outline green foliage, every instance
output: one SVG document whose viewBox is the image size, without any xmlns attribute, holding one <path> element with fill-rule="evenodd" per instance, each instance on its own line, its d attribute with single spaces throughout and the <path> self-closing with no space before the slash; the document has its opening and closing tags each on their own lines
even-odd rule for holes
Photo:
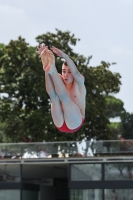
<svg viewBox="0 0 133 200">
<path fill-rule="evenodd" d="M 122 127 L 121 122 L 113 122 L 109 124 L 109 129 L 111 133 L 111 138 L 109 139 L 118 139 L 119 135 L 120 137 L 122 133 Z"/>
<path fill-rule="evenodd" d="M 87 117 L 87 123 L 85 128 L 86 136 L 90 138 L 95 136 L 96 135 L 98 140 L 99 139 L 109 139 L 110 137 L 110 133 L 109 129 L 107 125 L 109 122 L 108 116 L 106 116 L 106 112 L 107 108 L 106 103 L 106 96 L 110 94 L 111 93 L 117 93 L 119 90 L 120 80 L 120 76 L 118 73 L 114 74 L 109 70 L 110 63 L 101 62 L 101 65 L 100 65 L 96 67 L 91 67 L 86 70 L 88 71 L 84 73 L 84 75 L 87 81 L 86 80 L 85 84 L 87 88 L 87 107 L 86 111 Z"/>
<path fill-rule="evenodd" d="M 77 63 L 79 71 L 84 75 L 87 92 L 86 103 L 86 113 L 85 124 L 78 132 L 71 134 L 62 133 L 57 130 L 53 124 L 51 116 L 49 98 L 46 92 L 45 87 L 44 73 L 42 69 L 42 65 L 39 57 L 36 53 L 36 48 L 29 46 L 24 39 L 20 37 L 15 41 L 11 40 L 7 46 L 0 46 L 1 57 L 0 62 L 0 94 L 8 94 L 1 98 L 0 111 L 0 115 L 2 120 L 5 124 L 4 132 L 7 138 L 14 142 L 25 141 L 36 141 L 57 141 L 80 140 L 84 137 L 88 139 L 95 136 L 99 139 L 108 139 L 112 137 L 110 132 L 108 115 L 109 105 L 107 102 L 108 95 L 119 92 L 121 82 L 120 81 L 120 73 L 112 73 L 109 69 L 110 64 L 102 61 L 100 65 L 96 67 L 90 67 L 89 62 L 92 56 L 85 57 L 74 52 L 72 48 L 79 40 L 72 34 L 68 31 L 64 32 L 56 29 L 56 34 L 48 32 L 48 33 L 38 36 L 36 39 L 38 43 L 44 43 L 50 47 L 55 46 L 62 50 L 72 58 Z M 56 56 L 56 65 L 58 72 L 61 72 L 62 60 Z"/>
<path fill-rule="evenodd" d="M 105 113 L 108 118 L 114 118 L 120 116 L 121 116 L 122 113 L 126 111 L 125 110 L 123 106 L 124 106 L 124 104 L 121 100 L 116 98 L 113 96 L 107 95 L 109 96 L 105 96 L 106 104 L 106 108 Z"/>
<path fill-rule="evenodd" d="M 124 112 L 121 117 L 122 129 L 122 136 L 126 139 L 133 139 L 133 113 Z"/>
<path fill-rule="evenodd" d="M 108 95 L 106 96 L 105 97 L 105 114 L 108 119 L 119 117 L 121 119 L 122 114 L 125 112 L 124 105 L 124 104 L 121 100 L 116 98 L 113 96 Z M 117 139 L 122 133 L 122 129 L 121 122 L 111 122 L 108 127 L 109 127 L 109 129 L 111 133 L 111 138 L 109 139 Z"/>
<path fill-rule="evenodd" d="M 2 118 L 6 123 L 5 134 L 12 138 L 13 141 L 22 141 L 23 136 L 28 137 L 32 136 L 33 140 L 39 141 L 43 139 L 44 129 L 40 130 L 44 125 L 47 121 L 47 119 L 50 115 L 48 101 L 48 97 L 45 91 L 44 82 L 44 74 L 41 67 L 40 60 L 36 52 L 36 48 L 31 48 L 20 36 L 17 41 L 12 41 L 7 45 L 5 49 L 5 53 L 3 57 L 1 57 L 1 64 L 2 62 L 1 69 L 2 73 L 1 74 L 1 83 L 0 94 L 5 93 L 8 95 L 4 97 L 3 96 L 2 101 L 1 110 L 0 110 Z M 37 125 L 35 129 L 35 124 Z"/>
</svg>

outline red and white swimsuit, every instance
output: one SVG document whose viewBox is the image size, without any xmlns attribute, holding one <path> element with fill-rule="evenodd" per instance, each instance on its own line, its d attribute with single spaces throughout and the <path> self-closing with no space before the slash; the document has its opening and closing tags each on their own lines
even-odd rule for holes
<svg viewBox="0 0 133 200">
<path fill-rule="evenodd" d="M 83 118 L 82 117 L 82 122 L 80 126 L 74 129 L 69 129 L 66 124 L 64 120 L 64 122 L 62 126 L 60 128 L 56 126 L 57 129 L 62 132 L 73 133 L 77 131 L 81 128 L 84 123 L 85 119 Z"/>
</svg>

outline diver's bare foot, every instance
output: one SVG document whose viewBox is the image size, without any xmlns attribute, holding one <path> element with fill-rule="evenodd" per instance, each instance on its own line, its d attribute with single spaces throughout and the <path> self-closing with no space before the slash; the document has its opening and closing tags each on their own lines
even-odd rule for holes
<svg viewBox="0 0 133 200">
<path fill-rule="evenodd" d="M 51 53 L 53 52 L 49 50 L 45 51 L 48 53 L 46 53 L 48 60 L 48 64 L 45 70 L 46 72 L 51 73 L 54 71 L 55 67 L 55 58 L 53 53 Z"/>
<path fill-rule="evenodd" d="M 45 49 L 40 53 L 42 54 L 40 54 L 43 66 L 43 69 L 45 72 L 48 65 L 48 61 L 47 52 L 46 54 L 47 49 Z"/>
</svg>

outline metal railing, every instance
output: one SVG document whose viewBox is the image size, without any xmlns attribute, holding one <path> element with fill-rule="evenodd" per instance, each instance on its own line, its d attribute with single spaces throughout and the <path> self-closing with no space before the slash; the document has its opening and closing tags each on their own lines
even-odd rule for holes
<svg viewBox="0 0 133 200">
<path fill-rule="evenodd" d="M 100 156 L 109 155 L 107 156 L 120 155 L 133 155 L 133 140 L 104 140 L 98 141 L 91 139 L 93 140 L 87 141 L 81 141 L 51 142 L 31 143 L 0 143 L 0 158 L 2 159 L 6 158 L 7 159 L 12 159 L 17 158 L 21 159 L 32 158 L 47 158 L 74 157 L 85 157 Z"/>
</svg>

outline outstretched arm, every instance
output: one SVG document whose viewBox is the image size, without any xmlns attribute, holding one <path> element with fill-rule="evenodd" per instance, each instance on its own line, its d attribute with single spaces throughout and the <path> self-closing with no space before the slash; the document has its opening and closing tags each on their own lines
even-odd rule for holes
<svg viewBox="0 0 133 200">
<path fill-rule="evenodd" d="M 64 58 L 66 61 L 71 70 L 72 73 L 76 81 L 80 84 L 84 84 L 84 77 L 81 75 L 73 61 L 69 58 L 69 56 L 59 49 L 53 46 L 52 46 L 51 50 L 60 57 Z"/>
</svg>

